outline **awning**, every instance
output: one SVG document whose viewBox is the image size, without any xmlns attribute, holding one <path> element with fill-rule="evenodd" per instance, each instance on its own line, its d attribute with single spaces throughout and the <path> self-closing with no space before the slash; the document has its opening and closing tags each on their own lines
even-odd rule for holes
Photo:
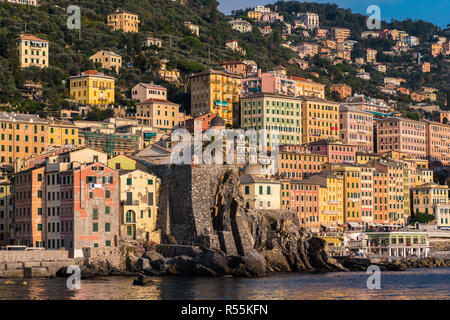
<svg viewBox="0 0 450 320">
<path fill-rule="evenodd" d="M 349 227 L 355 228 L 359 228 L 360 226 L 360 224 L 356 222 L 349 222 L 347 223 L 351 226 Z"/>
<path fill-rule="evenodd" d="M 370 222 L 369 221 L 367 225 L 373 227 L 377 226 L 373 223 L 371 222 Z"/>
</svg>

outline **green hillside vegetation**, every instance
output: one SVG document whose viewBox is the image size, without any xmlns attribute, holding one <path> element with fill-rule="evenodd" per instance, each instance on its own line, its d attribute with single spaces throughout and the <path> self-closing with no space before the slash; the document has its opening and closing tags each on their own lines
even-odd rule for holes
<svg viewBox="0 0 450 320">
<path fill-rule="evenodd" d="M 116 103 L 133 109 L 134 103 L 130 101 L 130 88 L 139 82 L 154 82 L 168 87 L 168 99 L 181 104 L 185 111 L 190 112 L 187 74 L 209 68 L 219 68 L 217 63 L 225 60 L 252 59 L 265 71 L 280 65 L 286 66 L 290 75 L 312 78 L 309 72 L 318 72 L 321 78 L 315 80 L 328 85 L 339 81 L 354 86 L 354 91 L 382 98 L 388 98 L 375 89 L 384 76 L 373 69 L 369 72 L 376 81 L 368 83 L 364 80 L 354 77 L 357 71 L 355 66 L 346 64 L 331 65 L 329 61 L 316 57 L 310 59 L 311 69 L 306 72 L 287 62 L 297 54 L 282 46 L 282 23 L 272 24 L 273 32 L 270 36 L 263 36 L 256 27 L 259 23 L 250 21 L 255 27 L 253 32 L 242 34 L 232 29 L 227 22 L 232 19 L 217 11 L 218 2 L 214 0 L 190 0 L 186 6 L 171 0 L 106 0 L 98 1 L 76 0 L 42 0 L 39 8 L 0 3 L 0 68 L 2 75 L 0 82 L 0 104 L 11 104 L 14 109 L 23 112 L 58 115 L 60 108 L 70 105 L 68 78 L 88 69 L 96 69 L 116 77 Z M 364 31 L 365 17 L 339 8 L 335 5 L 291 2 L 277 2 L 278 9 L 288 22 L 292 20 L 291 12 L 303 12 L 307 10 L 319 13 L 322 27 L 338 26 L 352 28 L 352 39 L 360 40 L 360 32 Z M 20 69 L 14 40 L 24 31 L 50 41 L 49 68 L 43 69 L 36 68 Z M 407 71 L 396 71 L 399 75 L 408 79 L 408 84 L 414 87 L 424 84 L 444 90 L 450 82 L 448 64 L 440 57 L 429 61 L 438 66 L 432 73 L 425 75 Z M 111 30 L 106 24 L 106 16 L 118 9 L 124 9 L 138 14 L 140 21 L 139 33 L 131 34 Z M 112 70 L 101 70 L 100 65 L 89 62 L 89 56 L 101 50 L 113 51 L 123 56 L 123 66 L 118 75 Z M 439 31 L 433 24 L 408 20 L 404 22 L 392 22 L 398 28 L 419 36 L 429 37 Z M 168 59 L 168 66 L 181 69 L 184 81 L 179 87 L 164 82 L 157 77 L 161 59 Z M 26 81 L 40 82 L 44 86 L 43 102 L 23 101 L 20 92 Z M 65 11 L 69 5 L 77 5 L 81 7 L 82 23 L 81 32 L 65 27 L 68 15 Z M 161 38 L 163 42 L 163 48 L 141 48 L 141 39 L 147 34 Z M 381 50 L 389 50 L 391 43 L 377 40 L 365 40 L 360 43 L 360 51 L 369 46 Z M 227 39 L 236 39 L 246 51 L 245 57 L 224 48 Z M 200 37 L 193 36 L 184 24 L 187 20 L 200 26 Z M 410 63 L 411 56 L 390 63 Z M 239 10 L 233 14 L 247 19 L 245 11 Z M 302 36 L 293 34 L 288 39 L 303 41 Z M 417 49 L 421 51 L 426 59 L 428 49 L 422 46 Z M 445 96 L 440 96 L 439 104 L 443 104 Z M 380 59 L 391 59 L 380 54 Z"/>
</svg>

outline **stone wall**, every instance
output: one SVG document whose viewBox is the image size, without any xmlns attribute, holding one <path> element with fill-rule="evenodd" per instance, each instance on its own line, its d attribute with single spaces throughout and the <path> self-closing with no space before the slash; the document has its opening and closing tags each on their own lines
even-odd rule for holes
<svg viewBox="0 0 450 320">
<path fill-rule="evenodd" d="M 62 250 L 40 250 L 38 251 L 0 251 L 0 278 L 11 278 L 46 277 L 55 276 L 57 271 L 62 268 L 75 264 L 75 259 L 69 259 L 68 251 Z"/>
</svg>

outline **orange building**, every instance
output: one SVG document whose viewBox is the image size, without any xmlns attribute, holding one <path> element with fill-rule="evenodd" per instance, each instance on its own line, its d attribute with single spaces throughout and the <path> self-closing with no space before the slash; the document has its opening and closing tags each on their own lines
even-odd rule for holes
<svg viewBox="0 0 450 320">
<path fill-rule="evenodd" d="M 383 172 L 378 170 L 374 170 L 373 175 L 373 180 L 374 186 L 373 184 L 374 196 L 373 198 L 374 202 L 374 217 L 373 222 L 376 224 L 389 224 L 389 220 L 388 217 L 389 213 L 388 208 L 388 194 L 389 196 L 388 187 L 389 176 L 387 172 Z"/>
<path fill-rule="evenodd" d="M 46 198 L 45 189 L 45 165 L 41 165 L 34 168 L 17 173 L 14 179 L 15 207 L 15 240 L 17 245 L 25 245 L 29 247 L 45 247 L 45 213 L 46 209 L 45 202 Z"/>
<path fill-rule="evenodd" d="M 291 180 L 290 183 L 290 209 L 295 210 L 298 214 L 300 225 L 302 227 L 319 231 L 320 223 L 319 217 L 320 213 L 320 185 L 306 180 Z"/>
<path fill-rule="evenodd" d="M 135 33 L 139 31 L 139 23 L 140 23 L 138 15 L 127 11 L 120 10 L 116 10 L 113 14 L 109 14 L 107 17 L 107 25 L 111 27 L 114 31 L 121 30 L 124 32 L 131 32 Z"/>
<path fill-rule="evenodd" d="M 450 125 L 437 122 L 433 122 L 426 120 L 421 120 L 425 123 L 426 129 L 426 135 L 427 157 L 431 164 L 435 166 L 450 166 Z"/>
<path fill-rule="evenodd" d="M 315 173 L 321 172 L 321 166 L 328 161 L 328 157 L 325 155 L 315 154 L 302 150 L 301 146 L 281 146 L 278 157 L 278 175 L 283 178 L 305 179 Z"/>
<path fill-rule="evenodd" d="M 352 95 L 352 87 L 345 84 L 334 84 L 330 86 L 330 92 L 332 92 L 334 91 L 339 93 L 341 99 L 343 99 L 347 97 Z"/>
<path fill-rule="evenodd" d="M 430 72 L 431 68 L 430 63 L 428 62 L 422 62 L 419 66 L 420 70 L 422 73 L 426 73 Z"/>
<path fill-rule="evenodd" d="M 18 158 L 24 158 L 41 153 L 47 149 L 48 141 L 48 122 L 36 115 L 9 113 L 4 112 L 0 114 L 0 163 L 6 163 L 13 164 Z"/>
</svg>

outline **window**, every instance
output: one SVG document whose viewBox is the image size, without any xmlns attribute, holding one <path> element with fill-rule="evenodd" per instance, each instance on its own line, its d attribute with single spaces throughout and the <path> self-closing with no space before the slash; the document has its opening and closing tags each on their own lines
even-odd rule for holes
<svg viewBox="0 0 450 320">
<path fill-rule="evenodd" d="M 250 190 L 249 186 L 245 186 L 245 193 L 246 195 L 250 194 Z"/>
<path fill-rule="evenodd" d="M 132 178 L 127 178 L 126 183 L 128 185 L 132 185 Z"/>
<path fill-rule="evenodd" d="M 153 185 L 153 179 L 148 179 L 148 185 Z"/>
<path fill-rule="evenodd" d="M 259 194 L 262 195 L 263 193 L 263 186 L 259 186 Z"/>
<path fill-rule="evenodd" d="M 98 232 L 98 223 L 93 223 L 93 232 Z"/>
<path fill-rule="evenodd" d="M 93 220 L 98 220 L 98 209 L 93 209 Z"/>
<path fill-rule="evenodd" d="M 111 241 L 110 240 L 106 240 L 105 245 L 106 247 L 110 247 L 111 245 Z"/>
<path fill-rule="evenodd" d="M 37 210 L 37 214 L 40 215 L 42 215 L 42 208 L 38 208 Z"/>
<path fill-rule="evenodd" d="M 105 214 L 110 214 L 110 208 L 111 207 L 107 206 L 105 208 Z"/>
<path fill-rule="evenodd" d="M 110 232 L 110 223 L 105 223 L 105 232 Z"/>
<path fill-rule="evenodd" d="M 105 190 L 105 198 L 110 198 L 111 196 L 111 191 L 109 190 Z"/>
<path fill-rule="evenodd" d="M 149 206 L 153 206 L 153 197 L 154 193 L 153 192 L 149 192 L 148 195 L 148 204 Z"/>
</svg>

